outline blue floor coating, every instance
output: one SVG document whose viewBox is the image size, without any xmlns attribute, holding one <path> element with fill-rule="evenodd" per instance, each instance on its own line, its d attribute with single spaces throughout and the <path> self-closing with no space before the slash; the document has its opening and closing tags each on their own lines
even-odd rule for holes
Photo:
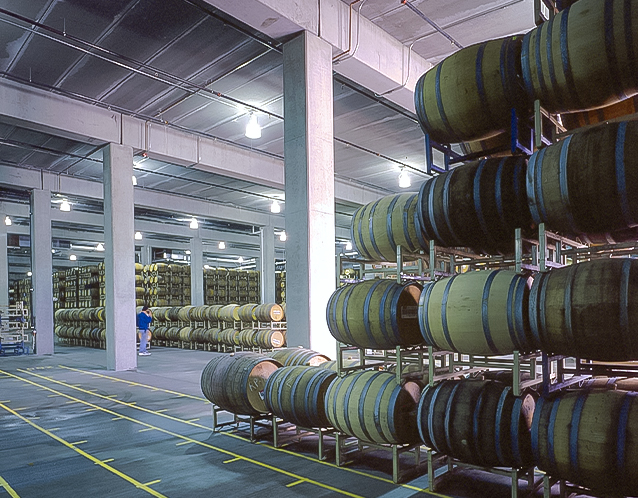
<svg viewBox="0 0 638 498">
<path fill-rule="evenodd" d="M 391 459 L 387 451 L 355 458 L 345 469 L 321 463 L 311 458 L 316 452 L 315 442 L 308 438 L 278 450 L 267 444 L 254 444 L 247 441 L 247 426 L 242 426 L 239 432 L 211 433 L 212 416 L 210 405 L 201 395 L 199 383 L 200 372 L 214 353 L 153 347 L 152 356 L 139 358 L 138 371 L 114 372 L 105 370 L 106 352 L 87 348 L 59 346 L 54 356 L 26 356 L 0 359 L 0 496 L 45 497 L 107 496 L 112 497 L 160 496 L 193 498 L 214 496 L 241 497 L 306 497 L 342 496 L 380 498 L 403 498 L 421 496 L 510 497 L 509 485 L 489 477 L 485 485 L 477 483 L 481 473 L 470 480 L 452 479 L 434 495 L 421 490 L 428 488 L 427 476 L 417 476 L 402 486 L 391 483 Z M 406 466 L 413 462 L 412 455 L 404 455 Z"/>
</svg>

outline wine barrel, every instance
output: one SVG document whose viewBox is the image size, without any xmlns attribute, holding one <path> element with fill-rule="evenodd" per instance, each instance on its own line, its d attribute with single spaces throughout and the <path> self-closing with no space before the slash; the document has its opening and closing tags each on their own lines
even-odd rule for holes
<svg viewBox="0 0 638 498">
<path fill-rule="evenodd" d="M 185 342 L 190 342 L 191 340 L 191 336 L 193 329 L 194 331 L 193 327 L 189 326 L 186 326 L 179 329 L 179 340 Z"/>
<path fill-rule="evenodd" d="M 256 320 L 253 314 L 254 309 L 259 305 L 256 304 L 245 304 L 240 306 L 237 310 L 237 314 L 242 322 L 252 322 Z"/>
<path fill-rule="evenodd" d="M 623 361 L 638 360 L 638 338 L 635 334 L 638 324 L 638 259 L 613 259 L 594 260 L 556 269 L 536 276 L 530 294 L 529 315 L 534 346 L 545 352 L 602 361 Z"/>
<path fill-rule="evenodd" d="M 218 321 L 219 319 L 219 312 L 223 306 L 221 305 L 213 305 L 205 307 L 207 308 L 205 315 L 205 319 L 211 321 Z"/>
<path fill-rule="evenodd" d="M 229 304 L 219 309 L 218 314 L 219 319 L 228 322 L 239 321 L 240 319 L 238 311 L 240 305 L 234 304 Z"/>
<path fill-rule="evenodd" d="M 280 305 L 273 303 L 265 303 L 256 306 L 253 310 L 253 315 L 257 321 L 264 322 L 277 322 L 282 321 L 284 317 L 284 313 L 282 308 Z"/>
<path fill-rule="evenodd" d="M 510 133 L 502 133 L 486 139 L 478 141 L 466 142 L 459 144 L 463 156 L 472 156 L 473 158 L 484 157 L 500 157 L 512 155 L 512 146 Z"/>
<path fill-rule="evenodd" d="M 322 363 L 318 365 L 319 368 L 333 370 L 331 371 L 337 372 L 337 360 L 331 360 Z M 345 367 L 357 366 L 360 364 L 359 360 L 351 358 L 344 358 L 342 361 L 342 366 Z"/>
<path fill-rule="evenodd" d="M 181 309 L 181 307 L 171 307 L 167 310 L 166 314 L 167 320 L 172 321 L 177 321 L 179 318 L 178 314 Z"/>
<path fill-rule="evenodd" d="M 528 96 L 531 100 L 540 100 L 542 106 L 551 113 L 588 110 L 610 105 L 638 93 L 638 40 L 638 10 L 632 1 L 618 0 L 579 0 L 575 4 L 559 13 L 554 18 L 531 31 L 524 37 L 521 56 L 523 78 Z"/>
<path fill-rule="evenodd" d="M 211 402 L 219 407 L 232 413 L 243 415 L 256 415 L 263 414 L 268 412 L 263 399 L 263 392 L 267 380 L 281 365 L 273 359 L 260 355 L 248 352 L 241 352 L 228 355 L 218 355 L 209 362 L 204 369 L 201 376 L 201 388 L 204 395 Z"/>
<path fill-rule="evenodd" d="M 344 286 L 333 293 L 328 302 L 326 315 L 330 332 L 338 341 L 363 348 L 388 349 L 398 346 L 409 346 L 421 344 L 423 341 L 419 331 L 417 308 L 421 288 L 419 284 L 412 283 L 405 285 L 401 285 L 390 279 L 377 279 Z"/>
<path fill-rule="evenodd" d="M 443 143 L 456 143 L 485 139 L 510 129 L 512 109 L 518 109 L 520 116 L 526 117 L 531 114 L 517 79 L 521 73 L 520 60 L 522 36 L 515 36 L 492 40 L 461 49 L 438 64 L 421 76 L 415 87 L 415 108 L 422 130 L 434 140 Z"/>
<path fill-rule="evenodd" d="M 535 403 L 534 397 L 528 392 L 519 397 L 512 396 L 512 387 L 499 382 L 467 379 L 445 381 L 435 386 L 429 386 L 423 392 L 418 406 L 417 421 L 420 437 L 426 446 L 470 464 L 485 466 L 528 467 L 533 465 L 530 430 Z"/>
<path fill-rule="evenodd" d="M 355 372 L 336 380 L 330 385 L 326 394 L 326 413 L 331 426 L 346 434 L 367 442 L 383 444 L 415 444 L 419 439 L 415 415 L 416 401 L 407 389 L 397 383 L 395 375 L 385 372 L 371 371 Z"/>
<path fill-rule="evenodd" d="M 177 314 L 180 321 L 186 322 L 191 321 L 191 311 L 196 307 L 192 306 L 188 305 L 189 306 L 184 306 L 180 308 Z"/>
<path fill-rule="evenodd" d="M 547 398 L 541 398 L 537 403 L 532 425 L 532 447 L 538 468 L 553 476 L 589 488 L 606 496 L 638 496 L 638 474 L 635 469 L 638 464 L 638 393 L 616 390 L 579 390 L 566 392 Z"/>
<path fill-rule="evenodd" d="M 427 249 L 427 242 L 421 238 L 421 231 L 417 225 L 418 221 L 416 217 L 416 203 L 417 197 L 415 193 L 407 193 L 387 196 L 359 208 L 353 215 L 350 228 L 351 238 L 357 251 L 366 259 L 371 260 L 396 261 L 397 245 L 401 245 L 404 252 L 414 252 L 422 248 Z"/>
<path fill-rule="evenodd" d="M 329 361 L 328 357 L 312 350 L 301 348 L 281 348 L 268 353 L 268 356 L 279 362 L 284 366 L 317 366 L 325 361 Z"/>
<path fill-rule="evenodd" d="M 264 390 L 264 401 L 268 410 L 279 417 L 298 426 L 309 428 L 322 428 L 329 427 L 330 423 L 326 415 L 325 404 L 325 397 L 329 386 L 337 377 L 335 372 L 317 367 L 291 366 L 280 368 L 271 375 L 266 383 Z"/>
<path fill-rule="evenodd" d="M 537 223 L 544 222 L 553 230 L 572 235 L 602 233 L 638 226 L 638 122 L 622 122 L 600 126 L 575 134 L 560 142 L 536 152 L 530 159 L 527 176 L 527 195 L 533 219 Z"/>
<path fill-rule="evenodd" d="M 241 330 L 236 336 L 236 341 L 239 345 L 243 347 L 247 347 L 251 348 L 255 346 L 254 338 L 256 331 L 251 328 L 247 328 Z"/>
<path fill-rule="evenodd" d="M 630 115 L 638 113 L 638 95 L 633 97 L 612 105 L 589 111 L 561 114 L 561 120 L 566 129 L 570 130 L 579 128 Z"/>
<path fill-rule="evenodd" d="M 286 342 L 285 331 L 273 329 L 263 329 L 257 331 L 253 338 L 254 344 L 258 347 L 267 349 L 280 348 L 285 346 Z"/>
<path fill-rule="evenodd" d="M 239 331 L 233 328 L 227 328 L 220 331 L 218 337 L 221 344 L 232 346 L 239 345 L 236 337 L 239 333 Z"/>
<path fill-rule="evenodd" d="M 218 344 L 221 342 L 220 335 L 222 331 L 220 328 L 208 328 L 210 329 L 206 329 L 206 331 L 204 335 L 204 342 L 207 343 L 214 344 Z"/>
<path fill-rule="evenodd" d="M 503 270 L 486 270 L 455 275 L 427 285 L 421 294 L 418 313 L 421 332 L 427 345 L 464 354 L 489 355 L 497 355 L 510 354 L 514 351 L 525 352 L 532 351 L 528 313 L 529 285 L 527 279 L 511 271 Z"/>
<path fill-rule="evenodd" d="M 526 186 L 527 160 L 522 157 L 509 157 L 501 159 L 485 159 L 457 167 L 446 173 L 438 175 L 423 183 L 418 196 L 417 215 L 425 238 L 435 240 L 440 246 L 468 246 L 478 252 L 490 254 L 500 253 L 509 254 L 514 253 L 515 229 L 520 228 L 527 232 L 533 223 L 526 202 Z"/>
</svg>

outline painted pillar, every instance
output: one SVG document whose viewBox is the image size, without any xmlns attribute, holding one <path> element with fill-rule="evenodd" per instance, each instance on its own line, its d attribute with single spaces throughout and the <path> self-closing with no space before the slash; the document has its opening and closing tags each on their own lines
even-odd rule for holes
<svg viewBox="0 0 638 498">
<path fill-rule="evenodd" d="M 0 288 L 0 306 L 5 307 L 9 305 L 9 275 L 8 254 L 7 227 L 4 222 L 5 214 L 4 216 L 0 210 Z"/>
<path fill-rule="evenodd" d="M 274 228 L 272 224 L 260 228 L 260 281 L 261 303 L 275 303 L 275 253 Z"/>
<path fill-rule="evenodd" d="M 199 234 L 191 239 L 190 244 L 191 258 L 190 262 L 191 276 L 191 305 L 198 306 L 204 306 L 204 293 L 203 288 L 204 284 L 203 265 L 203 247 L 202 240 Z"/>
</svg>

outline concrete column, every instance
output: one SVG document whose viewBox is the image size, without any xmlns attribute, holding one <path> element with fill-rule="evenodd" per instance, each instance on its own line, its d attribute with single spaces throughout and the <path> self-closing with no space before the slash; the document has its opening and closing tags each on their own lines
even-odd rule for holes
<svg viewBox="0 0 638 498">
<path fill-rule="evenodd" d="M 260 228 L 260 281 L 261 303 L 275 303 L 275 255 L 274 228 L 272 224 Z"/>
<path fill-rule="evenodd" d="M 136 340 L 135 283 L 134 198 L 134 192 L 131 180 L 133 173 L 133 152 L 131 147 L 114 144 L 110 144 L 104 148 L 103 156 L 104 168 L 103 178 L 104 194 L 105 275 L 106 291 L 106 329 L 107 369 L 119 371 L 135 369 L 137 365 Z"/>
<path fill-rule="evenodd" d="M 286 253 L 287 336 L 289 345 L 310 347 L 331 357 L 335 356 L 335 341 L 329 333 L 325 317 L 327 302 L 335 287 L 334 239 L 335 235 L 334 189 L 333 108 L 332 51 L 330 45 L 308 32 L 304 32 L 284 45 L 284 144 L 286 205 L 285 216 L 287 236 Z"/>
<path fill-rule="evenodd" d="M 152 258 L 152 250 L 151 246 L 147 245 L 143 245 L 141 246 L 140 257 L 140 263 L 143 265 L 147 265 L 151 264 Z"/>
<path fill-rule="evenodd" d="M 54 354 L 54 348 L 53 294 L 51 239 L 51 192 L 47 190 L 33 190 L 31 196 L 31 218 L 30 222 L 31 236 L 30 240 L 32 281 L 33 290 L 31 311 L 34 319 L 34 326 L 37 333 L 36 340 L 36 354 Z"/>
<path fill-rule="evenodd" d="M 204 284 L 203 269 L 203 246 L 201 237 L 198 235 L 190 239 L 191 258 L 190 262 L 191 266 L 191 304 L 195 306 L 204 306 L 204 293 L 203 288 Z"/>
<path fill-rule="evenodd" d="M 7 235 L 7 227 L 4 222 L 4 217 L 7 216 L 0 211 L 0 287 L 0 306 L 4 307 L 9 305 L 9 271 L 8 258 Z"/>
</svg>

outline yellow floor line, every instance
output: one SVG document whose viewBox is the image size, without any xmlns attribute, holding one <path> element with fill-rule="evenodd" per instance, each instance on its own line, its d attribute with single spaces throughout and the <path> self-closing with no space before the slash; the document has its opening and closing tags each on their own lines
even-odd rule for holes
<svg viewBox="0 0 638 498">
<path fill-rule="evenodd" d="M 225 464 L 231 463 L 237 461 L 241 460 L 241 458 L 235 458 L 228 460 L 222 462 Z"/>
<path fill-rule="evenodd" d="M 114 458 L 112 458 L 108 459 L 102 460 L 102 463 L 109 463 L 115 460 Z"/>
<path fill-rule="evenodd" d="M 353 498 L 365 498 L 361 496 L 314 480 L 312 480 L 269 464 L 247 457 L 238 454 L 186 436 L 143 422 L 128 416 L 120 415 L 121 418 L 140 425 L 148 427 L 152 427 L 161 432 L 174 437 L 182 439 L 232 457 L 238 458 L 244 461 L 290 477 L 297 480 L 301 480 L 336 493 Z M 119 415 L 115 411 L 104 408 L 87 401 L 81 400 L 72 396 L 42 385 L 25 378 L 17 376 L 13 374 L 8 374 L 15 378 L 36 387 L 46 387 L 49 391 L 60 395 L 69 399 L 75 399 L 80 403 L 97 408 L 101 411 L 113 415 Z M 79 452 L 83 451 L 71 446 L 74 449 Z M 27 372 L 30 375 L 41 376 Z M 8 410 L 8 407 L 0 406 Z M 6 373 L 1 370 L 0 373 Z M 52 434 L 53 437 L 58 437 Z"/>
<path fill-rule="evenodd" d="M 12 487 L 8 484 L 6 480 L 1 477 L 0 478 L 0 488 L 4 488 L 11 498 L 20 498 L 19 496 Z"/>
<path fill-rule="evenodd" d="M 286 485 L 286 487 L 290 488 L 291 487 L 295 486 L 304 482 L 306 482 L 303 480 L 300 480 L 293 482 Z"/>
<path fill-rule="evenodd" d="M 69 444 L 76 446 L 74 445 L 78 445 L 83 444 L 87 442 L 87 440 L 84 440 L 80 441 L 71 443 Z"/>
<path fill-rule="evenodd" d="M 154 430 L 154 428 L 147 428 L 143 429 L 141 429 L 137 432 L 144 432 Z"/>
<path fill-rule="evenodd" d="M 177 445 L 175 446 L 180 446 L 188 444 L 191 444 L 191 441 L 183 441 L 175 444 Z"/>
<path fill-rule="evenodd" d="M 146 486 L 150 486 L 158 483 L 161 482 L 161 479 L 156 479 L 158 480 L 151 481 L 147 483 L 143 484 Z"/>
<path fill-rule="evenodd" d="M 0 402 L 0 407 L 10 413 L 19 418 L 36 429 L 40 431 L 56 441 L 73 450 L 103 468 L 141 489 L 158 498 L 166 498 L 165 496 L 131 477 L 112 467 L 104 463 L 100 460 L 86 452 L 74 446 L 74 444 L 67 441 L 54 434 L 19 414 L 17 411 L 11 409 Z"/>
</svg>

